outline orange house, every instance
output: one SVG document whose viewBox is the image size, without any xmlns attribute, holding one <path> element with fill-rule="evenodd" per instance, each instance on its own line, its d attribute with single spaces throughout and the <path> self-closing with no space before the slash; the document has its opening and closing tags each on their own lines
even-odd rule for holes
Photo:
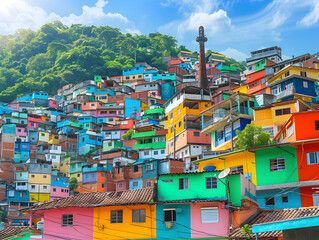
<svg viewBox="0 0 319 240">
<path fill-rule="evenodd" d="M 102 107 L 103 105 L 103 103 L 101 102 L 83 102 L 81 103 L 82 107 L 82 111 L 86 111 L 95 110 L 99 107 Z"/>
<path fill-rule="evenodd" d="M 274 139 L 277 143 L 294 142 L 304 140 L 319 139 L 319 111 L 308 111 L 306 112 L 301 112 L 292 114 L 290 118 L 286 122 L 281 129 L 276 135 Z"/>
</svg>

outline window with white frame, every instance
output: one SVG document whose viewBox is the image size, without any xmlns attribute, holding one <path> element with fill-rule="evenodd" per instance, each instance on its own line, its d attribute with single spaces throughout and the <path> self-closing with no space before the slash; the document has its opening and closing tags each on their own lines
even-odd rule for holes
<svg viewBox="0 0 319 240">
<path fill-rule="evenodd" d="M 293 124 L 291 124 L 287 129 L 287 134 L 289 138 L 294 132 L 293 125 Z"/>
<path fill-rule="evenodd" d="M 188 189 L 189 187 L 189 183 L 188 178 L 180 178 L 179 181 L 179 188 L 180 190 L 184 189 Z"/>
<path fill-rule="evenodd" d="M 304 88 L 308 88 L 308 82 L 307 81 L 303 81 L 303 86 Z"/>
<path fill-rule="evenodd" d="M 165 209 L 163 210 L 164 216 L 164 222 L 171 222 L 176 221 L 176 212 L 175 208 L 173 209 Z"/>
<path fill-rule="evenodd" d="M 311 153 L 307 153 L 307 164 L 309 165 L 314 164 L 318 164 L 319 162 L 319 152 L 309 152 Z"/>
<path fill-rule="evenodd" d="M 285 170 L 285 159 L 283 158 L 278 158 L 276 159 L 270 159 L 270 171 L 278 171 Z"/>
<path fill-rule="evenodd" d="M 73 226 L 73 214 L 64 214 L 66 215 L 62 215 L 62 227 L 66 227 Z"/>
<path fill-rule="evenodd" d="M 231 167 L 231 173 L 236 174 L 240 173 L 243 174 L 243 165 L 241 165 L 239 166 Z"/>
<path fill-rule="evenodd" d="M 219 222 L 218 209 L 217 207 L 208 207 L 206 208 L 201 208 L 201 223 L 217 223 Z"/>
<path fill-rule="evenodd" d="M 145 156 L 150 155 L 150 151 L 144 151 L 144 154 Z"/>
<path fill-rule="evenodd" d="M 146 165 L 146 170 L 149 171 L 153 170 L 153 164 L 151 163 L 147 164 Z"/>
</svg>

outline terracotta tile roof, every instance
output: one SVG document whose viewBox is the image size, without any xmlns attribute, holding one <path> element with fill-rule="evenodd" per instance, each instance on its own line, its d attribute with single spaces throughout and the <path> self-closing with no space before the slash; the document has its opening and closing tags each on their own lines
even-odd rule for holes
<svg viewBox="0 0 319 240">
<path fill-rule="evenodd" d="M 56 208 L 77 207 L 87 207 L 89 208 L 103 206 L 128 205 L 141 204 L 145 204 L 150 203 L 153 198 L 153 188 L 144 188 L 142 189 L 129 190 L 120 192 L 101 193 L 97 192 L 89 193 L 84 193 L 73 196 L 60 199 L 50 202 L 37 205 L 32 207 L 31 210 L 35 211 L 39 210 L 43 210 Z M 29 211 L 29 208 L 26 208 L 25 211 Z"/>
<path fill-rule="evenodd" d="M 7 227 L 0 231 L 0 239 L 4 239 L 14 236 L 23 232 L 29 229 L 27 228 L 29 227 L 23 226 L 9 226 L 11 227 Z"/>
<path fill-rule="evenodd" d="M 319 208 L 317 207 L 312 207 L 308 208 L 296 208 L 292 209 L 274 210 L 270 210 L 272 211 L 265 210 L 261 212 L 249 222 L 247 223 L 251 226 L 254 225 L 271 223 L 275 222 L 286 221 L 290 220 L 310 217 L 319 216 Z M 258 234 L 258 238 L 275 237 L 282 236 L 282 231 L 271 231 L 269 232 L 262 232 Z M 241 236 L 242 232 L 241 232 L 240 228 L 236 228 L 230 233 L 229 237 L 232 239 L 245 239 L 247 238 Z M 251 237 L 255 237 L 255 233 L 254 235 L 252 232 Z"/>
<path fill-rule="evenodd" d="M 309 208 L 305 208 L 287 209 L 271 211 L 267 211 L 263 212 L 259 215 L 257 217 L 253 222 L 252 225 L 265 224 L 269 223 L 276 222 L 291 220 L 305 218 L 317 216 L 319 217 L 319 208 L 317 207 L 311 207 Z"/>
</svg>

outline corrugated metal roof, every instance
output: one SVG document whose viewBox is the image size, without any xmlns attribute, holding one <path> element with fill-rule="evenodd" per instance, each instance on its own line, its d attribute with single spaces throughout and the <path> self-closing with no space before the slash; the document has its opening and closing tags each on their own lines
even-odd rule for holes
<svg viewBox="0 0 319 240">
<path fill-rule="evenodd" d="M 23 210 L 28 211 L 34 211 L 52 209 L 56 208 L 77 207 L 85 207 L 89 208 L 103 206 L 128 205 L 145 204 L 150 203 L 153 198 L 153 188 L 145 188 L 141 189 L 130 190 L 119 192 L 101 193 L 97 192 L 91 193 L 84 193 L 73 196 L 60 199 L 50 202 L 41 204 L 34 206 L 31 209 L 27 208 Z"/>
</svg>

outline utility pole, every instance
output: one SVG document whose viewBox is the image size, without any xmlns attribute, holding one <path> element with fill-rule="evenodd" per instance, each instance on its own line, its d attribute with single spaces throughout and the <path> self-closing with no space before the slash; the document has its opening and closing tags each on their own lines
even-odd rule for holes
<svg viewBox="0 0 319 240">
<path fill-rule="evenodd" d="M 230 114 L 229 116 L 230 120 L 231 136 L 231 150 L 233 153 L 233 114 L 232 116 L 233 109 L 232 104 L 232 100 L 230 100 Z"/>
</svg>

